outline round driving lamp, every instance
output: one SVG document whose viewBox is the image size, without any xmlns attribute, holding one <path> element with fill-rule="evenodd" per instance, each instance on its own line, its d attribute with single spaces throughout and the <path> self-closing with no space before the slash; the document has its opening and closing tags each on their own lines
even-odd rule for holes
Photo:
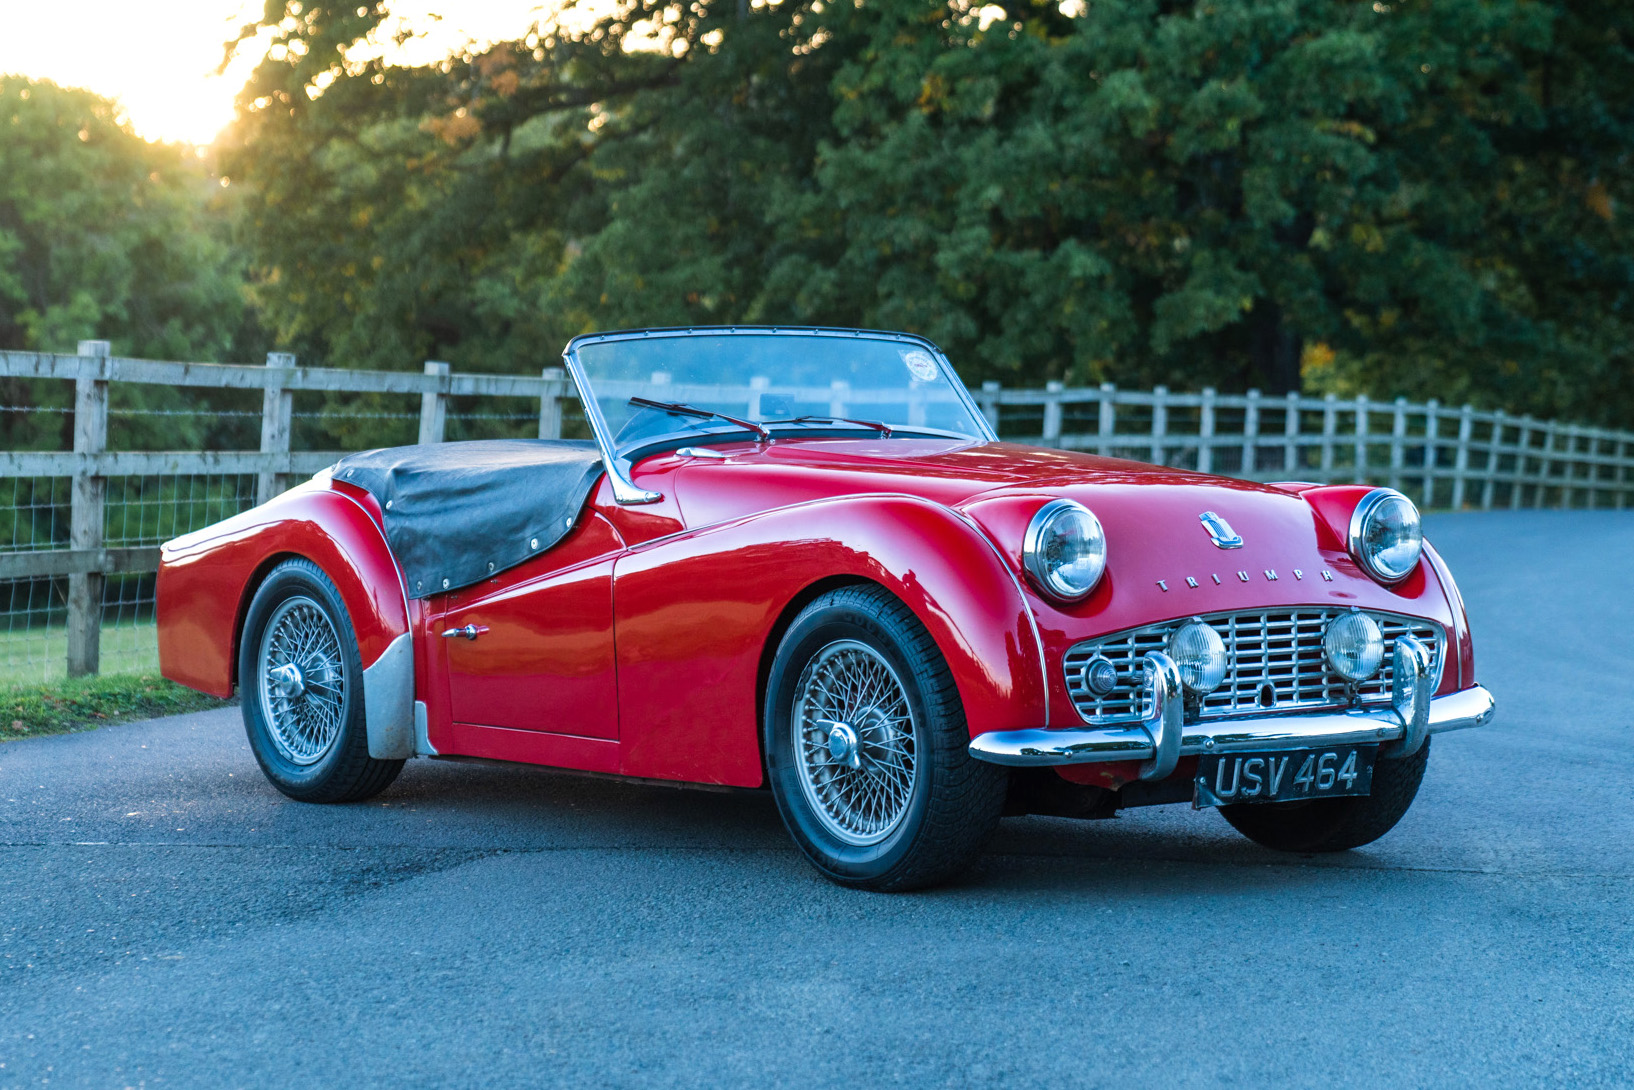
<svg viewBox="0 0 1634 1090">
<path fill-rule="evenodd" d="M 1374 677 L 1382 665 L 1384 654 L 1384 642 L 1380 629 L 1372 617 L 1360 612 L 1350 612 L 1336 617 L 1326 627 L 1323 638 L 1323 647 L 1327 663 L 1333 672 L 1351 682 L 1360 682 Z"/>
<path fill-rule="evenodd" d="M 1038 510 L 1027 527 L 1023 547 L 1023 567 L 1040 590 L 1051 597 L 1064 602 L 1079 601 L 1093 590 L 1105 569 L 1106 543 L 1104 532 L 1097 518 L 1081 504 L 1066 498 L 1048 502 Z"/>
<path fill-rule="evenodd" d="M 1218 688 L 1223 681 L 1227 670 L 1227 655 L 1223 640 L 1214 628 L 1200 621 L 1192 621 L 1182 626 L 1170 637 L 1166 652 L 1177 663 L 1184 688 L 1195 695 L 1204 696 Z"/>
<path fill-rule="evenodd" d="M 1410 574 L 1418 562 L 1422 551 L 1422 531 L 1419 511 L 1407 497 L 1391 489 L 1380 488 L 1369 492 L 1355 508 L 1349 525 L 1349 551 L 1358 564 L 1378 581 L 1387 584 L 1397 583 Z"/>
</svg>

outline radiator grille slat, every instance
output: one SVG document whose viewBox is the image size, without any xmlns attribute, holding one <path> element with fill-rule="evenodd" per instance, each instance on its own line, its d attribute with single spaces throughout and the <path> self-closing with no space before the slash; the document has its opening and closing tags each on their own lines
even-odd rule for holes
<svg viewBox="0 0 1634 1090">
<path fill-rule="evenodd" d="M 1294 610 L 1245 611 L 1200 616 L 1220 634 L 1228 652 L 1228 669 L 1222 686 L 1204 698 L 1196 712 L 1201 719 L 1348 705 L 1351 689 L 1344 680 L 1328 671 L 1321 640 L 1328 621 L 1346 610 L 1314 607 Z M 1152 712 L 1142 693 L 1141 660 L 1147 652 L 1164 650 L 1173 631 L 1191 618 L 1120 632 L 1072 646 L 1063 657 L 1066 685 L 1083 720 L 1096 725 L 1137 720 Z M 1369 611 L 1385 639 L 1385 659 L 1380 674 L 1355 688 L 1363 703 L 1387 703 L 1392 681 L 1393 654 L 1396 638 L 1409 632 L 1432 653 L 1432 676 L 1439 682 L 1443 655 L 1443 630 L 1435 623 L 1421 619 Z M 1117 669 L 1118 686 L 1105 697 L 1098 697 L 1083 684 L 1083 666 L 1102 655 Z"/>
</svg>

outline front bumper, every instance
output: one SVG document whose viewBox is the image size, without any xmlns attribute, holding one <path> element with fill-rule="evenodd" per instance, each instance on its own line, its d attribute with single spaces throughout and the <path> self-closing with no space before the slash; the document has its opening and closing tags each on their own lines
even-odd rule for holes
<svg viewBox="0 0 1634 1090">
<path fill-rule="evenodd" d="M 1440 697 L 1431 697 L 1431 657 L 1419 641 L 1405 636 L 1397 642 L 1391 701 L 1388 706 L 1331 712 L 1281 714 L 1183 723 L 1184 702 L 1177 665 L 1166 655 L 1155 651 L 1143 659 L 1151 716 L 1139 722 L 1100 728 L 1031 729 L 989 732 L 972 739 L 969 750 L 977 759 L 1008 766 L 1040 766 L 1127 761 L 1143 761 L 1139 777 L 1150 781 L 1170 776 L 1181 756 L 1250 750 L 1300 749 L 1336 745 L 1382 743 L 1384 757 L 1408 756 L 1417 751 L 1429 734 L 1485 725 L 1493 716 L 1496 702 L 1481 685 Z"/>
</svg>

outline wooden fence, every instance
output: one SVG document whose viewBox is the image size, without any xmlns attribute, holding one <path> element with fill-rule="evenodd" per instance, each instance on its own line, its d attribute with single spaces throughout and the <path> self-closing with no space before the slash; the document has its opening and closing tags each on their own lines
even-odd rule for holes
<svg viewBox="0 0 1634 1090">
<path fill-rule="evenodd" d="M 0 351 L 0 378 L 73 382 L 72 451 L 0 451 L 0 479 L 66 479 L 69 483 L 68 540 L 0 548 L 0 583 L 66 578 L 66 669 L 71 677 L 98 672 L 106 576 L 157 570 L 158 544 L 111 545 L 103 538 L 108 479 L 243 475 L 256 483 L 238 506 L 269 500 L 290 480 L 327 468 L 343 451 L 292 450 L 293 398 L 300 391 L 419 396 L 418 441 L 443 441 L 450 397 L 526 398 L 538 403 L 537 435 L 559 436 L 570 385 L 560 367 L 545 367 L 539 375 L 453 374 L 446 362 L 426 362 L 423 373 L 304 368 L 290 354 L 270 354 L 264 366 L 169 362 L 111 357 L 106 342 L 89 341 L 73 356 Z M 1634 435 L 1429 403 L 1235 394 L 1119 390 L 1110 384 L 1089 388 L 1006 389 L 990 382 L 972 392 L 983 413 L 1005 439 L 1124 457 L 1258 480 L 1362 481 L 1400 488 L 1428 508 L 1634 507 Z M 109 386 L 115 382 L 262 392 L 258 450 L 149 452 L 108 450 Z M 767 388 L 755 382 L 750 396 Z"/>
</svg>

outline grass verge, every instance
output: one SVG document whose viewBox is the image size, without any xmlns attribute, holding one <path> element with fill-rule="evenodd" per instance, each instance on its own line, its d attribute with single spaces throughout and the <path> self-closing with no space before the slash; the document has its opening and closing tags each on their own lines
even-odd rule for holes
<svg viewBox="0 0 1634 1090">
<path fill-rule="evenodd" d="M 0 741 L 85 730 L 108 724 L 229 706 L 237 700 L 221 700 L 184 687 L 152 674 L 131 674 L 68 679 L 45 684 L 0 688 Z"/>
</svg>

